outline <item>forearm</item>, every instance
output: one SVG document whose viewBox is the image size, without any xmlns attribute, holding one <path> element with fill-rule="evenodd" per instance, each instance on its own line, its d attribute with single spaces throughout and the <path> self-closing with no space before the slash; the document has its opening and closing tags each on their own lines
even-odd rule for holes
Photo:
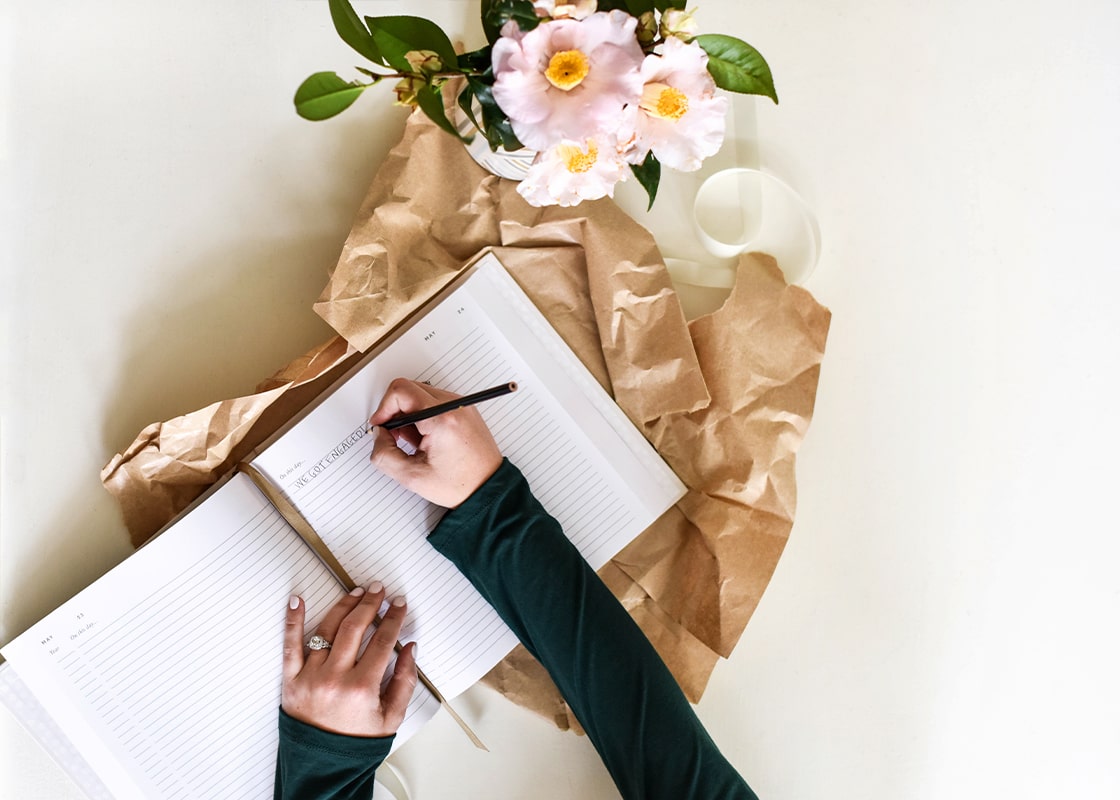
<svg viewBox="0 0 1120 800">
<path fill-rule="evenodd" d="M 547 669 L 588 734 L 623 795 L 629 798 L 682 798 L 695 797 L 754 798 L 754 794 L 714 746 L 672 676 L 644 635 L 562 532 L 558 523 L 543 511 L 517 469 L 507 463 L 463 505 L 447 514 L 428 540 L 455 563 L 512 628 L 526 647 Z"/>
<path fill-rule="evenodd" d="M 375 770 L 389 753 L 394 737 L 373 738 L 351 737 L 324 731 L 292 718 L 281 710 L 279 725 L 280 735 L 274 793 L 275 800 L 369 800 L 373 791 Z"/>
</svg>

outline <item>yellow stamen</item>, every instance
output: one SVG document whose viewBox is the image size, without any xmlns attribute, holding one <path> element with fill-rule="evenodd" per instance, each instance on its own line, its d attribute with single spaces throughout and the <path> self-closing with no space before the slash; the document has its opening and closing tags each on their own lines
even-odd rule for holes
<svg viewBox="0 0 1120 800">
<path fill-rule="evenodd" d="M 569 172 L 574 173 L 583 173 L 589 171 L 594 165 L 597 159 L 597 148 L 593 140 L 587 143 L 588 148 L 586 152 L 576 146 L 570 145 L 560 145 L 559 152 Z"/>
<path fill-rule="evenodd" d="M 681 118 L 688 110 L 689 105 L 687 96 L 680 90 L 662 83 L 651 83 L 645 85 L 639 106 L 651 115 L 675 121 Z"/>
<path fill-rule="evenodd" d="M 551 57 L 549 65 L 544 74 L 548 81 L 555 87 L 564 91 L 568 91 L 579 85 L 587 77 L 589 70 L 589 63 L 587 57 L 579 50 L 558 51 Z"/>
</svg>

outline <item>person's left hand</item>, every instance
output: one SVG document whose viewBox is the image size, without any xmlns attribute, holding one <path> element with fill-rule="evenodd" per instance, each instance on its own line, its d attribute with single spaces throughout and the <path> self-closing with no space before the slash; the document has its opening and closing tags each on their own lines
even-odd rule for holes
<svg viewBox="0 0 1120 800">
<path fill-rule="evenodd" d="M 287 611 L 284 645 L 282 707 L 290 716 L 321 729 L 342 734 L 365 737 L 384 737 L 395 733 L 402 722 L 417 681 L 414 643 L 405 646 L 398 655 L 393 675 L 382 692 L 381 683 L 392 657 L 405 615 L 405 599 L 396 597 L 359 658 L 359 648 L 365 632 L 373 623 L 384 598 L 384 591 L 379 583 L 364 592 L 359 588 L 341 600 L 327 613 L 316 633 L 332 643 L 329 649 L 304 652 L 304 602 L 294 595 Z"/>
</svg>

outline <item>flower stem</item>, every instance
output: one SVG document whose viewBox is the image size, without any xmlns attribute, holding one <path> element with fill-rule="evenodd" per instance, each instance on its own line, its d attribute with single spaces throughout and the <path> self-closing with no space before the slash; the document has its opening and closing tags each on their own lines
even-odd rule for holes
<svg viewBox="0 0 1120 800">
<path fill-rule="evenodd" d="M 359 70 L 369 76 L 375 78 L 374 82 L 366 85 L 372 85 L 382 80 L 395 78 L 400 79 L 411 77 L 421 78 L 427 81 L 438 78 L 449 78 L 468 75 L 473 76 L 477 76 L 484 73 L 476 70 L 466 70 L 448 71 L 424 74 L 407 72 L 381 73 L 377 73 L 364 68 Z"/>
</svg>

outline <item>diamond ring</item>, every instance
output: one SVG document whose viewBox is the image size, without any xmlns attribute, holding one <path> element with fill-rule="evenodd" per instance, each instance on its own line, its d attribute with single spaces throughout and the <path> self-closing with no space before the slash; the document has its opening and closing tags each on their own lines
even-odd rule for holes
<svg viewBox="0 0 1120 800">
<path fill-rule="evenodd" d="M 325 638 L 317 634 L 308 639 L 307 646 L 311 651 L 330 649 L 331 647 L 331 642 Z"/>
</svg>

